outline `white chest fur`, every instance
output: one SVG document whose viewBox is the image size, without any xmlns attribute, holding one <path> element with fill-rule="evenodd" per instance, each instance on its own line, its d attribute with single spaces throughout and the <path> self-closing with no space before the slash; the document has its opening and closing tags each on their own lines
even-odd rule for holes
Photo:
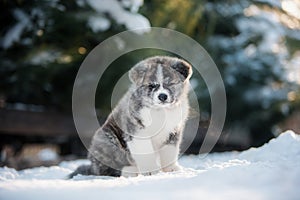
<svg viewBox="0 0 300 200">
<path fill-rule="evenodd" d="M 169 134 L 182 128 L 185 121 L 187 115 L 188 105 L 186 104 L 179 104 L 169 108 L 151 109 L 147 108 L 143 108 L 140 113 L 141 120 L 145 127 L 137 132 L 134 136 L 132 140 L 128 142 L 129 147 L 131 154 L 135 161 L 135 170 L 137 166 L 137 168 L 140 173 L 153 172 L 161 169 L 165 171 L 173 171 L 178 169 L 177 164 L 177 156 L 179 151 L 179 147 L 174 145 L 164 145 L 169 137 Z M 167 165 L 170 168 L 166 168 Z"/>
<path fill-rule="evenodd" d="M 171 107 L 164 107 L 157 109 L 151 108 L 153 109 L 147 108 L 145 108 L 141 110 L 141 119 L 145 127 L 145 128 L 138 132 L 136 136 L 138 137 L 151 138 L 151 140 L 155 143 L 154 146 L 158 145 L 158 143 L 163 143 L 169 135 L 169 134 L 182 126 L 185 120 L 186 116 L 186 106 L 182 104 L 178 104 Z"/>
</svg>

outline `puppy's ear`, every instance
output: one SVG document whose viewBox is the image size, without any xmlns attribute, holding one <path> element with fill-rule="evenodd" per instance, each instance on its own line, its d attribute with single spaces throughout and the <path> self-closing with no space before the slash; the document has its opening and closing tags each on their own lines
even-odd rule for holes
<svg viewBox="0 0 300 200">
<path fill-rule="evenodd" d="M 193 72 L 192 73 L 192 68 L 190 64 L 185 61 L 181 60 L 178 60 L 176 63 L 171 66 L 171 68 L 172 68 L 178 72 L 182 80 L 184 81 L 188 80 L 191 76 Z"/>
<path fill-rule="evenodd" d="M 143 82 L 145 74 L 146 74 L 147 68 L 144 63 L 139 63 L 133 67 L 129 72 L 129 78 L 131 82 L 137 85 L 141 85 Z"/>
</svg>

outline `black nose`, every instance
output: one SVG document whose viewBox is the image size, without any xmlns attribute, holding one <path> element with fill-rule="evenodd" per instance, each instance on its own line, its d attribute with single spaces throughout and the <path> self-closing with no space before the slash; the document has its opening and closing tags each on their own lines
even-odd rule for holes
<svg viewBox="0 0 300 200">
<path fill-rule="evenodd" d="M 166 94 L 162 93 L 160 95 L 159 93 L 158 99 L 163 102 L 165 102 L 167 100 L 168 96 Z"/>
</svg>

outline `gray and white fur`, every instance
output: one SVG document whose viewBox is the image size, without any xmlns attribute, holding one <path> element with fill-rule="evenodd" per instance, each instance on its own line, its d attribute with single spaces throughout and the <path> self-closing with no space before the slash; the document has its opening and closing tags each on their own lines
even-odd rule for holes
<svg viewBox="0 0 300 200">
<path fill-rule="evenodd" d="M 174 57 L 156 56 L 144 60 L 136 64 L 129 72 L 129 77 L 132 83 L 130 88 L 114 109 L 100 129 L 96 131 L 91 144 L 88 157 L 91 161 L 91 165 L 81 166 L 69 176 L 72 177 L 78 174 L 89 175 L 122 176 L 135 176 L 139 174 L 149 175 L 160 171 L 169 172 L 181 169 L 177 162 L 182 133 L 188 114 L 189 107 L 188 102 L 189 79 L 192 74 L 192 67 L 185 61 Z"/>
</svg>

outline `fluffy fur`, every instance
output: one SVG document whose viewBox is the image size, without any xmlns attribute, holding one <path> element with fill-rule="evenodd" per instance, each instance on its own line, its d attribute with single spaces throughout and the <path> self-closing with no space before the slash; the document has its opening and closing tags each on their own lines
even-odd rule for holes
<svg viewBox="0 0 300 200">
<path fill-rule="evenodd" d="M 177 58 L 156 56 L 144 60 L 135 65 L 129 72 L 129 77 L 132 83 L 130 88 L 114 109 L 100 129 L 96 131 L 91 144 L 88 157 L 91 161 L 91 165 L 79 167 L 70 177 L 79 174 L 89 175 L 126 176 L 134 176 L 138 174 L 152 174 L 162 170 L 166 172 L 179 170 L 180 166 L 177 163 L 182 132 L 184 127 L 185 121 L 188 115 L 188 81 L 192 74 L 192 67 L 186 62 Z"/>
</svg>

